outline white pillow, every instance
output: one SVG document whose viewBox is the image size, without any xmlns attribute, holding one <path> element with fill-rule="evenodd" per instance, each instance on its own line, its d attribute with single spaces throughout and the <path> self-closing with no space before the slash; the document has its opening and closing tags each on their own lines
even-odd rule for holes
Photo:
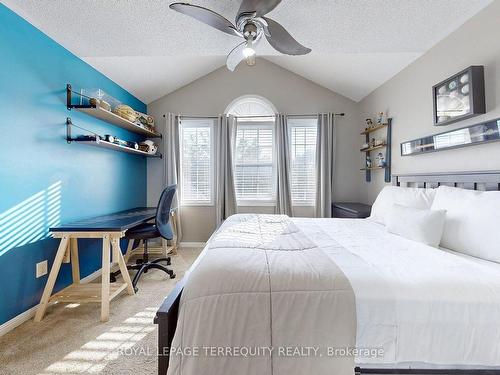
<svg viewBox="0 0 500 375">
<path fill-rule="evenodd" d="M 446 210 L 438 210 L 422 209 L 404 206 L 395 203 L 385 219 L 387 231 L 415 241 L 423 243 L 431 246 L 436 247 L 440 244 L 446 217 Z"/>
<path fill-rule="evenodd" d="M 431 207 L 435 194 L 435 189 L 413 188 L 409 188 L 393 186 L 385 186 L 377 197 L 372 207 L 371 215 L 369 219 L 385 225 L 385 217 L 392 208 L 394 204 L 398 204 L 409 207 L 424 209 L 428 209 Z"/>
<path fill-rule="evenodd" d="M 441 246 L 452 250 L 487 260 L 500 262 L 500 192 L 496 191 L 483 192 L 442 186 L 438 189 L 431 209 L 447 209 L 447 215 Z"/>
</svg>

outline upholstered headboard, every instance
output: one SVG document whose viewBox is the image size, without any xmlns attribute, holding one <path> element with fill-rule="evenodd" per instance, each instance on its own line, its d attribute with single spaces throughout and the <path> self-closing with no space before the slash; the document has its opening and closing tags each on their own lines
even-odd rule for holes
<svg viewBox="0 0 500 375">
<path fill-rule="evenodd" d="M 472 190 L 479 190 L 488 191 L 495 190 L 500 191 L 500 171 L 480 171 L 476 172 L 456 172 L 434 173 L 404 174 L 394 174 L 392 180 L 394 185 L 405 187 L 416 187 L 435 188 L 441 185 L 456 187 Z"/>
</svg>

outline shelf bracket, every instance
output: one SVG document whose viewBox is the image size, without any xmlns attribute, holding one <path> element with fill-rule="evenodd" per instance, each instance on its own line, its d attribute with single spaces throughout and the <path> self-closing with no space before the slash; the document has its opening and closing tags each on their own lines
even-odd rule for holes
<svg viewBox="0 0 500 375">
<path fill-rule="evenodd" d="M 67 84 L 66 90 L 67 108 L 69 111 L 73 108 L 96 108 L 96 105 L 92 105 L 90 104 L 86 105 L 78 104 L 72 104 L 72 94 L 74 93 L 80 97 L 84 97 L 85 96 L 81 94 L 72 90 L 72 88 L 71 84 Z"/>
<path fill-rule="evenodd" d="M 67 117 L 66 122 L 66 140 L 68 144 L 69 144 L 73 141 L 71 132 L 71 128 L 72 124 L 71 119 L 70 117 Z"/>
</svg>

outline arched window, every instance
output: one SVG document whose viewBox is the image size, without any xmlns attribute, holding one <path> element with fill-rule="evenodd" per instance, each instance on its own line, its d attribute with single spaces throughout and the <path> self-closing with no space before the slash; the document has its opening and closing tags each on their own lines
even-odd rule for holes
<svg viewBox="0 0 500 375">
<path fill-rule="evenodd" d="M 274 204 L 275 200 L 276 180 L 275 132 L 274 124 L 276 109 L 268 100 L 262 97 L 251 95 L 236 98 L 226 109 L 226 113 L 237 117 L 236 142 L 234 152 L 234 178 L 237 201 L 239 206 L 249 206 Z"/>
<path fill-rule="evenodd" d="M 273 116 L 277 111 L 273 104 L 268 100 L 263 97 L 258 96 L 254 95 L 246 95 L 238 98 L 232 101 L 226 109 L 226 113 L 239 117 L 264 116 Z"/>
</svg>

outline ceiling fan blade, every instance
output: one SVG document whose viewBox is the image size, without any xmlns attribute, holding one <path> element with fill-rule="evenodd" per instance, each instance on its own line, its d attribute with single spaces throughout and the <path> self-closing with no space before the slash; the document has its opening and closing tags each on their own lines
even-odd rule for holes
<svg viewBox="0 0 500 375">
<path fill-rule="evenodd" d="M 241 62 L 246 59 L 245 58 L 243 54 L 243 49 L 245 48 L 246 42 L 242 42 L 233 49 L 228 55 L 226 61 L 226 65 L 227 67 L 230 71 L 234 71 L 237 66 Z"/>
<path fill-rule="evenodd" d="M 172 8 L 171 9 L 192 17 L 221 31 L 231 35 L 241 37 L 241 34 L 231 22 L 224 17 L 217 13 L 209 9 L 203 7 L 181 2 L 171 3 L 169 7 Z"/>
<path fill-rule="evenodd" d="M 266 37 L 271 46 L 281 53 L 291 55 L 304 55 L 309 53 L 312 50 L 302 45 L 293 38 L 284 27 L 277 22 L 267 17 L 262 17 L 267 23 L 267 30 Z"/>
<path fill-rule="evenodd" d="M 260 17 L 272 11 L 282 0 L 242 0 L 239 10 L 237 14 L 237 20 L 241 14 L 248 13 L 256 13 L 256 17 Z"/>
</svg>

